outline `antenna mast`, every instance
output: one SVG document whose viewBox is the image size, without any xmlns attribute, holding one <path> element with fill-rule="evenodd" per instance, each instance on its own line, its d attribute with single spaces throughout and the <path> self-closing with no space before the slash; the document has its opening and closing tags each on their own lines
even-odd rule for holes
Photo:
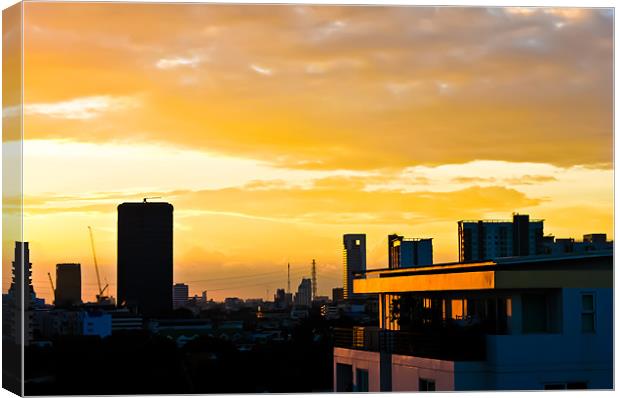
<svg viewBox="0 0 620 398">
<path fill-rule="evenodd" d="M 290 263 L 289 261 L 287 268 L 287 293 L 291 293 L 290 280 Z"/>
<path fill-rule="evenodd" d="M 317 284 L 316 267 L 316 263 L 314 258 L 312 261 L 312 293 L 313 299 L 316 299 L 317 295 Z"/>
</svg>

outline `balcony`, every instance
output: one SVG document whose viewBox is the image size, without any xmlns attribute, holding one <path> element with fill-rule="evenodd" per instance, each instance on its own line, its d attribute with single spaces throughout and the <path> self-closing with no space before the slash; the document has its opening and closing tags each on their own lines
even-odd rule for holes
<svg viewBox="0 0 620 398">
<path fill-rule="evenodd" d="M 486 342 L 485 335 L 481 333 L 459 333 L 449 332 L 419 333 L 399 331 L 381 330 L 376 327 L 355 327 L 351 328 L 334 328 L 334 346 L 338 347 L 365 351 L 382 352 L 388 352 L 394 354 L 453 361 L 480 361 L 486 359 Z"/>
</svg>

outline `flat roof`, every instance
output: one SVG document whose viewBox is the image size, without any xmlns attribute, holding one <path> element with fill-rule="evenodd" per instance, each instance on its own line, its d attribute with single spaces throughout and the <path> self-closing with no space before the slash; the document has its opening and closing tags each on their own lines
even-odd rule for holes
<svg viewBox="0 0 620 398">
<path fill-rule="evenodd" d="M 445 263 L 411 268 L 389 269 L 376 269 L 356 273 L 353 283 L 353 293 L 377 293 L 454 290 L 508 289 L 519 288 L 612 287 L 613 250 L 602 250 L 587 253 L 512 257 L 501 258 L 491 261 L 464 263 Z"/>
<path fill-rule="evenodd" d="M 480 223 L 478 222 L 487 223 L 513 223 L 513 220 L 509 219 L 485 219 L 481 220 L 460 220 L 457 222 L 462 223 Z M 529 221 L 530 223 L 535 222 L 542 222 L 545 220 L 543 219 L 530 219 Z"/>
</svg>

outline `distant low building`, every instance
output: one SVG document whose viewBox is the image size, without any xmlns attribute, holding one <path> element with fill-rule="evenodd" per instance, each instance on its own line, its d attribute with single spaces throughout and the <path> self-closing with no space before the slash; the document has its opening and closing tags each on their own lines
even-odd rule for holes
<svg viewBox="0 0 620 398">
<path fill-rule="evenodd" d="M 333 288 L 332 291 L 332 302 L 336 304 L 344 300 L 344 289 L 342 288 Z"/>
<path fill-rule="evenodd" d="M 52 338 L 58 336 L 98 336 L 102 338 L 106 337 L 112 334 L 112 318 L 111 314 L 99 311 L 95 312 L 91 312 L 79 310 L 71 310 L 56 309 L 45 311 L 37 311 L 35 314 L 40 335 L 45 338 Z"/>
<path fill-rule="evenodd" d="M 318 296 L 314 298 L 315 299 L 311 302 L 315 305 L 321 305 L 329 303 L 330 300 L 328 296 Z"/>
<path fill-rule="evenodd" d="M 81 328 L 81 335 L 95 335 L 103 338 L 112 334 L 112 317 L 110 314 L 101 312 L 81 312 L 79 319 L 79 323 Z"/>
<path fill-rule="evenodd" d="M 112 324 L 112 333 L 121 332 L 143 330 L 144 328 L 144 320 L 142 316 L 133 313 L 127 309 L 117 309 L 119 310 L 108 311 L 112 318 L 111 320 Z"/>
<path fill-rule="evenodd" d="M 566 253 L 579 253 L 604 250 L 613 250 L 613 241 L 607 241 L 607 234 L 585 234 L 582 241 L 577 241 L 572 238 L 556 238 L 553 236 L 545 236 L 543 239 L 544 254 L 550 254 L 554 255 Z"/>
</svg>

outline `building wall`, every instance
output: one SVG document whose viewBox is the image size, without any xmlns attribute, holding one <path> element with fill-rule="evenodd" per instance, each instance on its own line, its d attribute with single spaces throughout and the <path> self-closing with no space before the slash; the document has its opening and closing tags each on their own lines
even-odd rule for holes
<svg viewBox="0 0 620 398">
<path fill-rule="evenodd" d="M 415 391 L 419 391 L 419 378 L 435 381 L 436 391 L 453 391 L 455 387 L 454 380 L 454 362 L 400 355 L 392 355 L 392 391 L 398 392 Z"/>
<path fill-rule="evenodd" d="M 613 345 L 613 326 L 612 322 L 613 306 L 612 289 L 561 289 L 562 330 L 556 333 L 519 334 L 487 336 L 488 388 L 501 390 L 514 389 L 542 389 L 546 383 L 587 382 L 588 389 L 608 389 L 613 387 L 613 355 L 610 349 Z M 583 333 L 581 321 L 581 297 L 582 293 L 593 293 L 595 297 L 595 333 Z M 465 380 L 457 377 L 457 389 L 462 386 L 459 382 Z M 515 311 L 519 313 L 519 308 L 515 307 Z"/>
<path fill-rule="evenodd" d="M 157 316 L 169 313 L 172 309 L 173 259 L 173 206 L 167 203 L 124 203 L 118 206 L 117 274 L 118 303 L 133 309 L 146 316 Z"/>
<path fill-rule="evenodd" d="M 522 218 L 517 224 L 511 221 L 459 221 L 458 225 L 459 241 L 459 261 L 481 261 L 489 259 L 521 255 L 533 255 L 542 253 L 543 247 L 542 243 L 544 222 L 539 220 L 529 220 L 529 222 Z M 518 248 L 515 243 L 519 243 Z"/>
<path fill-rule="evenodd" d="M 65 263 L 56 265 L 56 276 L 55 299 L 54 304 L 58 307 L 68 307 L 80 305 L 82 303 L 81 296 L 81 264 Z"/>
<path fill-rule="evenodd" d="M 334 348 L 333 365 L 333 390 L 337 392 L 337 381 L 338 377 L 337 372 L 337 364 L 346 364 L 352 366 L 354 392 L 358 382 L 356 379 L 357 375 L 356 369 L 363 369 L 368 370 L 368 374 L 369 392 L 380 392 L 380 353 L 367 351 L 355 350 L 337 347 Z"/>
<path fill-rule="evenodd" d="M 366 269 L 366 234 L 345 234 L 343 237 L 343 262 L 344 276 L 343 278 L 344 286 L 343 296 L 345 300 L 353 297 L 353 273 L 367 270 Z"/>
</svg>

